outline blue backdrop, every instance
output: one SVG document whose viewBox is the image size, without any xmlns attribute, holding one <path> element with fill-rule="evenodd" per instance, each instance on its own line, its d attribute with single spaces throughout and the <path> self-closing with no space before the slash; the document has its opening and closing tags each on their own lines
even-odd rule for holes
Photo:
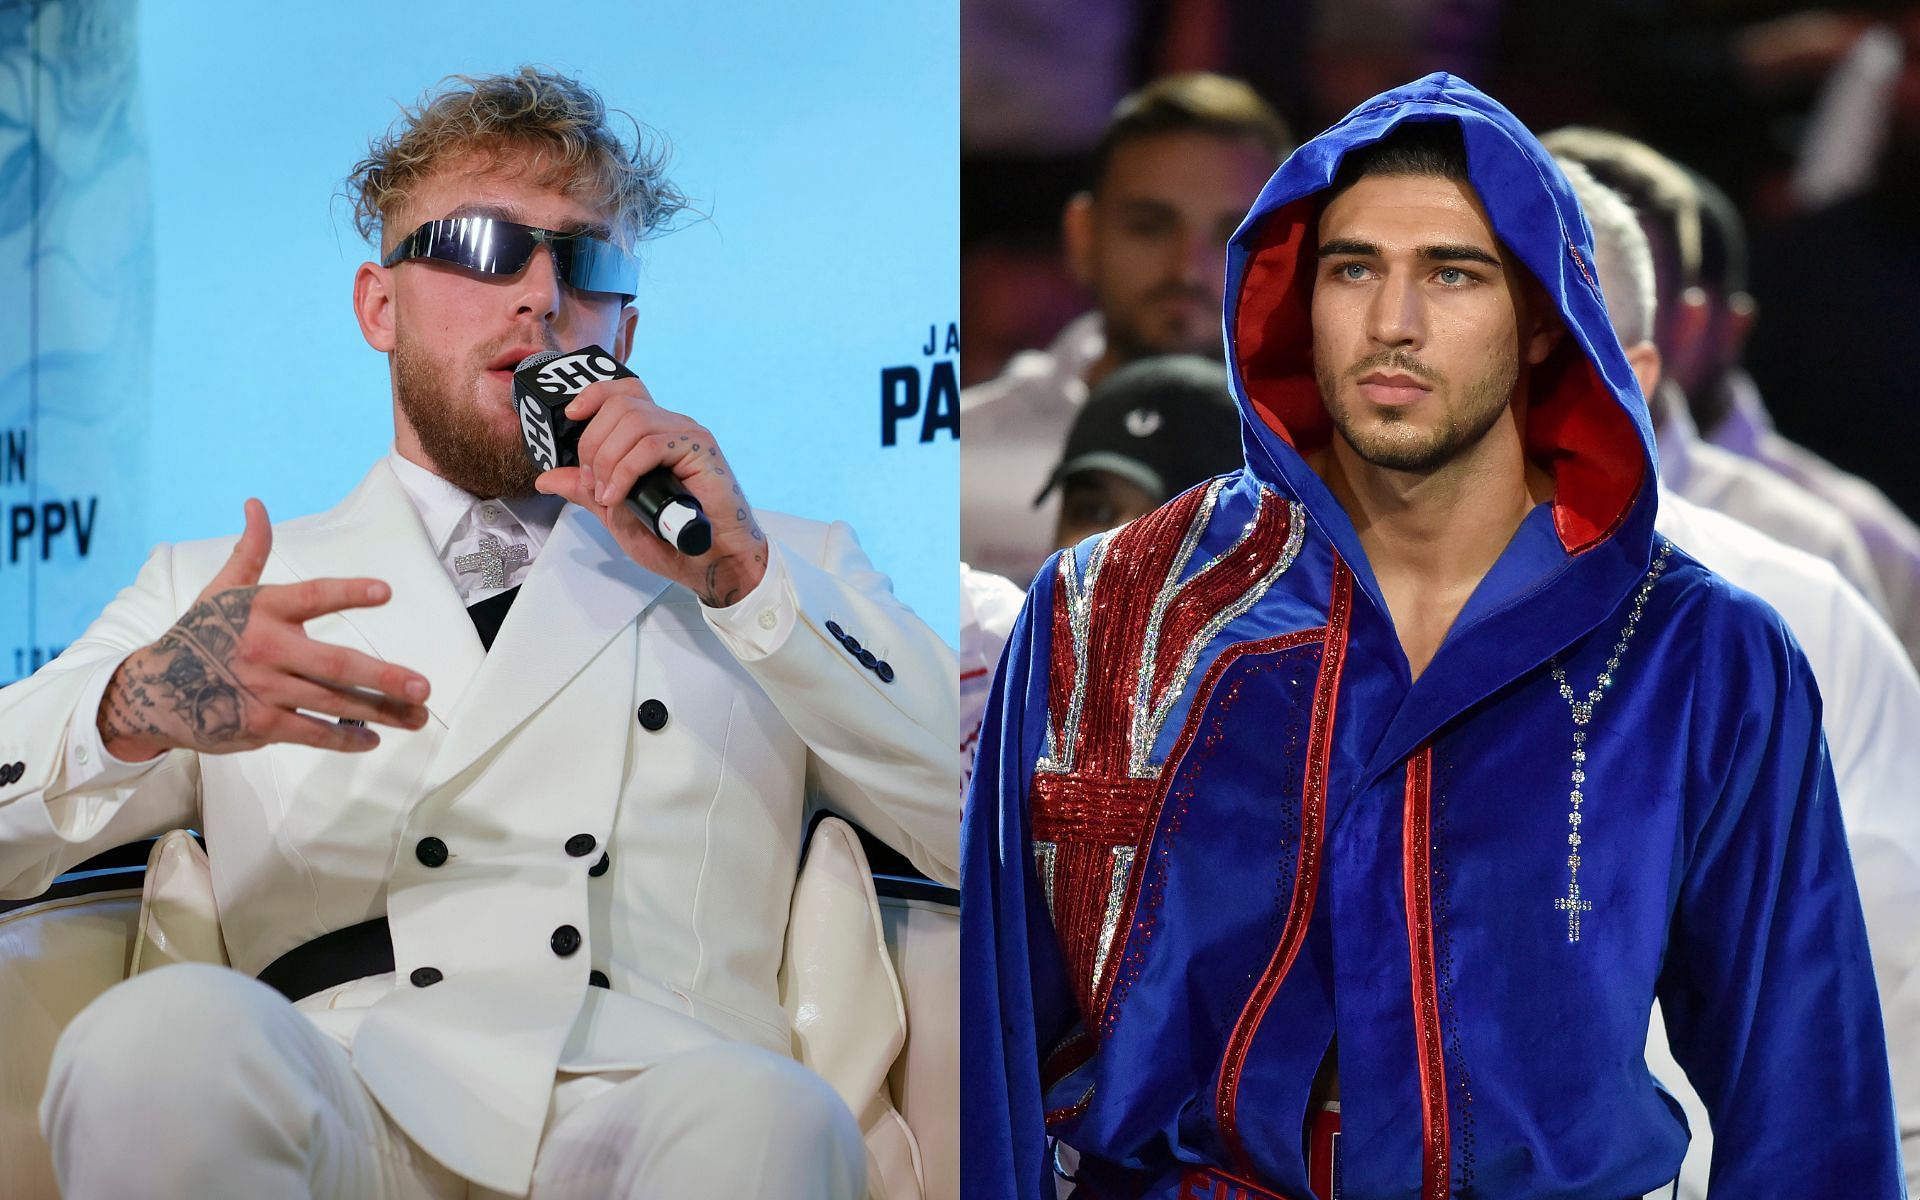
<svg viewBox="0 0 1920 1200">
<path fill-rule="evenodd" d="M 710 217 L 645 246 L 634 367 L 663 404 L 693 414 L 716 431 L 758 506 L 850 521 L 903 596 L 951 641 L 956 636 L 957 468 L 958 0 L 838 0 L 830 6 L 739 0 L 717 5 L 596 2 L 541 7 L 495 2 L 265 6 L 231 1 L 137 5 L 136 0 L 32 0 L 0 14 L 0 408 L 0 682 L 17 677 L 72 639 L 134 573 L 151 543 L 238 531 L 244 497 L 259 495 L 277 520 L 332 506 L 392 440 L 386 361 L 362 342 L 349 307 L 352 270 L 367 254 L 339 192 L 343 176 L 398 110 L 444 74 L 504 71 L 531 61 L 576 73 L 672 142 L 674 179 Z"/>
</svg>

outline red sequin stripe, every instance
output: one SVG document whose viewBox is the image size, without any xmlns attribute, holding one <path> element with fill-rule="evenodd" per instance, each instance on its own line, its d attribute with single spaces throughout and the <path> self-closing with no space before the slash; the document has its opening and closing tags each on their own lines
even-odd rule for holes
<svg viewBox="0 0 1920 1200">
<path fill-rule="evenodd" d="M 1077 682 L 1075 657 L 1058 649 L 1073 644 L 1066 588 L 1056 592 L 1054 655 L 1050 683 L 1051 720 L 1055 721 L 1057 757 L 1073 761 L 1071 774 L 1040 770 L 1033 777 L 1030 837 L 1054 845 L 1051 917 L 1076 998 L 1089 1025 L 1097 1023 L 1106 992 L 1094 970 L 1113 886 L 1115 847 L 1136 847 L 1146 839 L 1164 787 L 1160 780 L 1131 778 L 1128 769 L 1134 676 L 1144 655 L 1145 619 L 1129 619 L 1129 614 L 1144 613 L 1170 572 L 1182 540 L 1204 498 L 1204 489 L 1195 489 L 1111 535 L 1089 607 L 1102 616 L 1089 622 L 1080 727 L 1066 730 L 1063 723 Z M 1116 958 L 1108 958 L 1099 976 L 1110 979 Z"/>
<path fill-rule="evenodd" d="M 1208 622 L 1256 585 L 1285 554 L 1291 522 L 1289 505 L 1264 494 L 1249 534 L 1233 550 L 1190 579 L 1162 617 L 1158 652 L 1148 703 L 1156 703 L 1169 688 L 1183 656 Z"/>
<path fill-rule="evenodd" d="M 1065 753 L 1066 724 L 1076 675 L 1078 650 L 1072 632 L 1072 608 L 1066 586 L 1056 578 L 1054 608 L 1052 616 L 1051 669 L 1048 698 L 1052 743 Z M 1061 570 L 1076 570 L 1073 552 L 1069 551 L 1062 555 L 1059 564 Z"/>
<path fill-rule="evenodd" d="M 1403 826 L 1403 873 L 1422 1101 L 1422 1200 L 1446 1200 L 1450 1185 L 1450 1136 L 1446 1104 L 1445 1071 L 1438 1006 L 1432 933 L 1430 813 L 1431 746 L 1424 746 L 1407 761 Z"/>
<path fill-rule="evenodd" d="M 1176 1200 L 1287 1200 L 1282 1194 L 1267 1189 L 1251 1181 L 1211 1168 L 1193 1168 L 1185 1172 Z"/>
<path fill-rule="evenodd" d="M 1050 1090 L 1060 1081 L 1082 1066 L 1091 1059 L 1097 1044 L 1091 1033 L 1081 1029 L 1043 1057 L 1041 1071 L 1041 1083 L 1043 1090 Z"/>
<path fill-rule="evenodd" d="M 1568 247 L 1578 269 L 1583 277 L 1591 287 L 1598 291 L 1599 286 L 1590 272 L 1584 257 L 1578 248 L 1569 241 Z"/>
<path fill-rule="evenodd" d="M 1092 1098 L 1093 1090 L 1090 1086 L 1085 1095 L 1073 1105 L 1065 1108 L 1048 1111 L 1043 1115 L 1043 1125 L 1049 1128 L 1074 1119 L 1084 1114 Z"/>
<path fill-rule="evenodd" d="M 1076 774 L 1106 773 L 1116 765 L 1124 775 L 1132 689 L 1128 682 L 1141 659 L 1145 620 L 1090 620 L 1082 715 L 1077 731 L 1064 727 L 1080 675 L 1072 626 L 1072 608 L 1065 584 L 1056 584 L 1049 693 L 1049 716 L 1059 757 L 1069 756 L 1068 740 L 1078 740 L 1074 758 Z M 1183 536 L 1204 497 L 1204 489 L 1193 489 L 1164 507 L 1125 526 L 1107 539 L 1101 572 L 1087 605 L 1091 613 L 1144 611 L 1169 572 Z M 1060 559 L 1061 570 L 1079 572 L 1071 552 Z"/>
<path fill-rule="evenodd" d="M 1183 539 L 1203 504 L 1206 488 L 1195 488 L 1163 507 L 1122 528 L 1113 538 L 1095 591 L 1094 608 L 1097 618 L 1091 622 L 1080 750 L 1075 766 L 1075 774 L 1111 778 L 1124 784 L 1128 777 L 1136 676 L 1146 652 L 1146 614 L 1171 573 Z M 1159 654 L 1174 653 L 1176 649 L 1162 637 Z"/>
<path fill-rule="evenodd" d="M 1075 841 L 1085 841 L 1099 850 L 1103 859 L 1113 845 L 1134 845 L 1157 788 L 1142 787 L 1129 790 L 1138 794 L 1120 794 L 1110 779 L 1075 774 L 1047 778 L 1045 823 L 1035 822 L 1035 836 L 1069 836 Z M 1107 875 L 1104 862 L 1095 866 L 1103 880 Z"/>
<path fill-rule="evenodd" d="M 1257 1030 L 1303 944 L 1315 901 L 1322 848 L 1326 788 L 1340 677 L 1347 644 L 1352 585 L 1351 573 L 1336 553 L 1334 560 L 1333 583 L 1319 677 L 1315 689 L 1304 785 L 1301 798 L 1298 861 L 1290 905 L 1280 941 L 1229 1036 L 1216 1096 L 1216 1114 L 1223 1141 L 1235 1164 L 1246 1173 L 1255 1169 L 1240 1139 L 1237 1123 L 1237 1098 L 1243 1064 Z"/>
</svg>

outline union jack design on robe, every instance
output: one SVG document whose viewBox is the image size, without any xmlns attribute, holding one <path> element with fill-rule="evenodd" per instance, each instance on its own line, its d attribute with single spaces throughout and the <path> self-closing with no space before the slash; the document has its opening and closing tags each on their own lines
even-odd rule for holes
<svg viewBox="0 0 1920 1200">
<path fill-rule="evenodd" d="M 1247 466 L 1059 556 L 1037 577 L 1000 667 L 982 735 L 963 839 L 963 1184 L 968 1196 L 1053 1198 L 1053 1138 L 1078 1152 L 1074 1195 L 1102 1200 L 1210 1196 L 1308 1200 L 1303 1128 L 1316 1071 L 1334 1048 L 1340 1079 L 1342 1200 L 1457 1197 L 1618 1200 L 1659 1190 L 1676 1175 L 1689 1134 L 1642 1059 L 1656 997 L 1677 1055 L 1714 1116 L 1715 1190 L 1738 1196 L 1902 1196 L 1882 1025 L 1813 686 L 1798 649 L 1774 612 L 1654 538 L 1654 448 L 1646 410 L 1591 275 L 1591 234 L 1565 181 L 1533 136 L 1499 105 L 1458 79 L 1437 74 L 1372 100 L 1294 154 L 1269 183 L 1230 246 L 1226 330 Z M 1312 371 L 1309 313 L 1317 209 L 1345 154 L 1410 120 L 1458 123 L 1473 185 L 1505 250 L 1556 304 L 1568 335 L 1529 378 L 1528 456 L 1554 477 L 1554 496 L 1525 519 L 1416 682 L 1351 522 L 1304 459 L 1333 436 Z"/>
</svg>

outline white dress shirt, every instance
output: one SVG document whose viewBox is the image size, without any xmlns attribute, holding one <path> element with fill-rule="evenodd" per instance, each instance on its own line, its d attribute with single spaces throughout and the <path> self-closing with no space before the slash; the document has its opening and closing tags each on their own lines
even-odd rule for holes
<svg viewBox="0 0 1920 1200">
<path fill-rule="evenodd" d="M 1823 723 L 1866 923 L 1881 1003 L 1909 1190 L 1920 1195 L 1920 923 L 1920 806 L 1915 803 L 1914 781 L 1920 778 L 1920 679 L 1889 626 L 1830 563 L 1788 546 L 1727 516 L 1674 496 L 1662 482 L 1656 528 L 1718 575 L 1765 600 L 1779 612 L 1806 655 L 1823 702 Z M 1680 1180 L 1679 1196 L 1692 1200 L 1705 1196 L 1712 1141 L 1704 1107 L 1687 1084 L 1657 1023 L 1647 1059 L 1657 1078 L 1683 1103 L 1693 1135 Z"/>
<path fill-rule="evenodd" d="M 961 790 L 964 795 L 970 783 L 982 725 L 996 669 L 1025 600 L 1025 592 L 1006 578 L 975 569 L 961 562 L 960 705 Z"/>
<path fill-rule="evenodd" d="M 960 493 L 962 558 L 980 570 L 1007 577 L 1024 590 L 1052 550 L 1060 500 L 1057 488 L 1037 507 L 1034 502 L 1060 459 L 1070 424 L 1088 395 L 1085 372 L 1104 352 L 1105 340 L 1099 315 L 1088 313 L 1068 324 L 1046 351 L 1025 351 L 1013 357 L 999 376 L 962 391 L 962 443 Z"/>
<path fill-rule="evenodd" d="M 1846 516 L 1826 501 L 1780 477 L 1759 464 L 1702 440 L 1683 396 L 1669 384 L 1661 384 L 1664 402 L 1654 405 L 1660 481 L 1669 491 L 1705 508 L 1716 510 L 1782 543 L 1828 561 L 1883 615 L 1890 611 L 1866 547 Z"/>
<path fill-rule="evenodd" d="M 1738 369 L 1728 378 L 1729 413 L 1709 439 L 1715 444 L 1755 462 L 1837 507 L 1853 524 L 1865 545 L 1888 604 L 1887 615 L 1912 660 L 1920 664 L 1920 529 L 1874 484 L 1847 472 L 1777 433 L 1754 381 Z"/>
</svg>

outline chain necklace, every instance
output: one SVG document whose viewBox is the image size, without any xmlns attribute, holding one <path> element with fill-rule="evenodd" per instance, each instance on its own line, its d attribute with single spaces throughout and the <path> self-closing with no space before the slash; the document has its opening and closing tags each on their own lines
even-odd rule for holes
<svg viewBox="0 0 1920 1200">
<path fill-rule="evenodd" d="M 1557 658 L 1552 661 L 1551 672 L 1561 698 L 1568 703 L 1575 728 L 1573 738 L 1568 845 L 1568 894 L 1554 901 L 1555 909 L 1567 914 L 1569 943 L 1577 943 L 1581 936 L 1581 915 L 1593 909 L 1592 901 L 1583 898 L 1578 877 L 1581 864 L 1583 787 L 1587 777 L 1585 772 L 1587 731 L 1597 705 L 1613 686 L 1624 655 L 1642 617 L 1648 597 L 1665 568 L 1674 545 L 1663 537 L 1647 575 L 1635 594 L 1629 616 L 1604 667 L 1583 700 L 1575 695 Z"/>
</svg>

